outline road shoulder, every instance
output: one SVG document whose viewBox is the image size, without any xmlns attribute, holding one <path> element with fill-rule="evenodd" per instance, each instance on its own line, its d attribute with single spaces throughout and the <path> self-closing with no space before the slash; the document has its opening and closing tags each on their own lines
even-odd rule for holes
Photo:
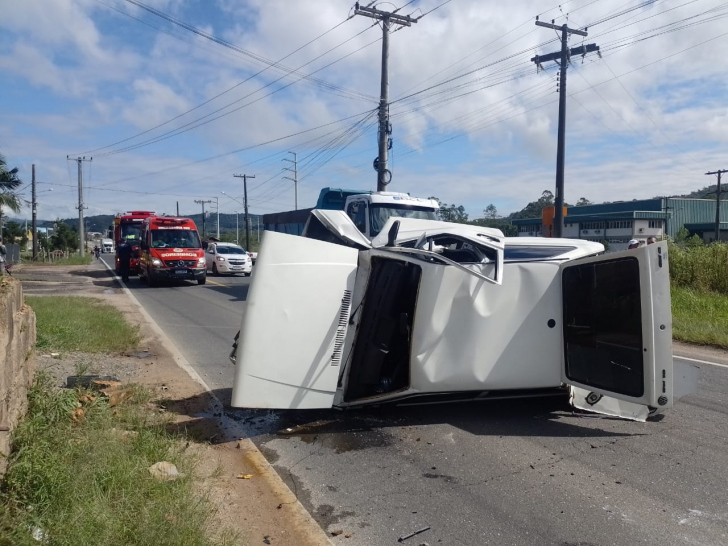
<svg viewBox="0 0 728 546">
<path fill-rule="evenodd" d="M 37 295 L 59 293 L 100 298 L 119 309 L 130 323 L 139 326 L 142 340 L 135 354 L 113 357 L 93 356 L 92 373 L 117 373 L 123 381 L 141 384 L 155 391 L 160 410 L 170 414 L 173 427 L 185 431 L 192 441 L 190 447 L 198 457 L 201 494 L 206 494 L 217 508 L 215 519 L 218 527 L 232 528 L 238 531 L 243 544 L 273 544 L 285 546 L 330 545 L 328 538 L 251 441 L 242 437 L 243 433 L 235 423 L 227 419 L 219 401 L 128 290 L 112 278 L 102 263 L 97 262 L 88 266 L 71 266 L 43 272 L 42 279 L 36 272 L 29 276 L 29 293 Z M 79 359 L 90 358 L 85 355 L 62 355 L 56 358 L 40 358 L 59 380 L 65 374 L 71 375 Z"/>
</svg>

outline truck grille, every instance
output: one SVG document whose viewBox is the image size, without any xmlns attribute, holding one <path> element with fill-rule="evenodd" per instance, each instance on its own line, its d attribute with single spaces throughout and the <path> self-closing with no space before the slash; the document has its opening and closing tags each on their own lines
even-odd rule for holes
<svg viewBox="0 0 728 546">
<path fill-rule="evenodd" d="M 186 268 L 195 267 L 198 261 L 194 260 L 166 260 L 164 263 L 166 267 L 177 268 Z"/>
</svg>

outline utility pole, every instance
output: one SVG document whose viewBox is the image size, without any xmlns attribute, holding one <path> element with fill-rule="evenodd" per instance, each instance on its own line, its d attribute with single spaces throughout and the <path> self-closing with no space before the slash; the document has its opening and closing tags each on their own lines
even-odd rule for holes
<svg viewBox="0 0 728 546">
<path fill-rule="evenodd" d="M 37 261 L 38 246 L 37 215 L 37 207 L 36 184 L 36 177 L 35 164 L 32 164 L 32 200 L 31 204 L 32 208 L 32 231 L 33 235 L 32 242 L 32 260 Z"/>
<path fill-rule="evenodd" d="M 216 208 L 216 237 L 219 241 L 220 237 L 220 226 L 219 205 L 219 198 L 215 196 Z"/>
<path fill-rule="evenodd" d="M 237 210 L 235 211 L 234 211 L 236 215 L 236 244 L 239 244 L 239 214 Z"/>
<path fill-rule="evenodd" d="M 247 182 L 248 178 L 254 179 L 256 175 L 239 174 L 235 174 L 232 176 L 239 178 L 243 178 L 244 182 L 244 216 L 246 236 L 246 250 L 250 252 L 250 226 L 248 214 Z"/>
<path fill-rule="evenodd" d="M 553 19 L 550 24 L 539 21 L 537 15 L 535 25 L 542 27 L 561 31 L 561 50 L 545 55 L 537 55 L 530 60 L 542 69 L 542 63 L 553 60 L 560 62 L 559 82 L 558 86 L 559 96 L 559 113 L 555 200 L 554 236 L 558 238 L 563 236 L 564 176 L 565 154 L 566 91 L 567 69 L 571 57 L 579 55 L 584 56 L 588 53 L 600 50 L 596 44 L 591 44 L 569 49 L 568 44 L 568 38 L 570 34 L 574 34 L 585 37 L 589 34 L 585 31 L 569 28 L 567 24 L 555 25 Z"/>
<path fill-rule="evenodd" d="M 284 169 L 293 173 L 293 178 L 286 176 L 283 177 L 283 179 L 287 179 L 294 182 L 294 197 L 295 209 L 293 210 L 298 210 L 297 189 L 298 180 L 297 175 L 297 152 L 287 152 L 293 155 L 294 159 L 283 158 L 282 160 L 293 164 L 293 168 L 284 167 Z"/>
<path fill-rule="evenodd" d="M 211 198 L 210 200 L 195 200 L 195 203 L 200 204 L 201 204 L 202 208 L 202 223 L 203 239 L 206 235 L 206 231 L 205 228 L 206 224 L 205 213 L 205 205 L 206 203 L 210 203 L 212 202 Z"/>
<path fill-rule="evenodd" d="M 179 216 L 179 203 L 177 200 L 176 205 L 176 214 L 178 218 Z"/>
<path fill-rule="evenodd" d="M 83 162 L 91 162 L 93 158 L 86 159 L 85 156 L 72 159 L 67 155 L 67 160 L 72 161 L 76 161 L 78 166 L 78 206 L 77 206 L 79 213 L 79 251 L 82 258 L 85 254 L 85 236 L 84 215 L 83 211 L 85 207 L 83 200 L 82 171 L 82 166 Z"/>
<path fill-rule="evenodd" d="M 374 166 L 377 171 L 377 191 L 384 191 L 391 180 L 393 174 L 387 169 L 388 161 L 388 151 L 391 146 L 391 137 L 392 129 L 389 120 L 389 90 L 388 73 L 389 39 L 390 30 L 392 24 L 410 27 L 412 23 L 417 23 L 419 19 L 397 14 L 398 9 L 391 12 L 382 11 L 368 6 L 362 8 L 357 1 L 355 7 L 355 14 L 371 18 L 382 22 L 383 39 L 382 44 L 381 82 L 379 110 L 378 155 L 374 162 Z"/>
<path fill-rule="evenodd" d="M 717 175 L 716 203 L 715 230 L 715 241 L 720 241 L 720 215 L 721 193 L 721 175 L 724 173 L 728 173 L 728 170 L 722 168 L 721 170 L 705 173 L 707 175 Z"/>
</svg>

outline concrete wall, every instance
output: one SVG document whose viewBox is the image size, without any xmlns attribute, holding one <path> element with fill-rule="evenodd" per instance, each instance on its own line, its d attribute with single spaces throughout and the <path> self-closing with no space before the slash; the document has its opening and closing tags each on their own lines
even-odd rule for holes
<svg viewBox="0 0 728 546">
<path fill-rule="evenodd" d="M 10 440 L 13 429 L 27 409 L 27 392 L 33 380 L 35 369 L 35 358 L 34 347 L 36 339 L 36 324 L 34 312 L 24 304 L 21 283 L 17 280 L 7 277 L 0 277 L 0 475 L 6 470 L 7 457 L 10 451 Z"/>
</svg>

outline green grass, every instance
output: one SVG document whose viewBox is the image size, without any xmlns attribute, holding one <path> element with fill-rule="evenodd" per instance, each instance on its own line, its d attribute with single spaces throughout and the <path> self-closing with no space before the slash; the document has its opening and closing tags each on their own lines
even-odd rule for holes
<svg viewBox="0 0 728 546">
<path fill-rule="evenodd" d="M 139 387 L 132 387 L 133 397 L 120 406 L 110 408 L 106 399 L 83 400 L 91 391 L 53 388 L 47 375 L 40 374 L 29 396 L 29 412 L 14 433 L 14 448 L 0 493 L 0 546 L 27 546 L 39 544 L 88 546 L 102 544 L 117 545 L 194 546 L 233 543 L 233 536 L 210 526 L 214 508 L 193 484 L 194 460 L 186 453 L 184 441 L 167 433 L 164 419 L 149 408 L 150 393 Z M 175 481 L 156 481 L 148 471 L 149 467 L 159 461 L 171 461 L 185 476 Z M 41 543 L 31 537 L 33 528 L 42 530 L 46 538 Z M 71 414 L 80 403 L 85 413 L 81 418 L 73 421 Z M 122 438 L 119 431 L 135 431 L 137 436 Z"/>
<path fill-rule="evenodd" d="M 72 351 L 95 353 L 118 353 L 135 348 L 140 341 L 139 328 L 127 323 L 122 313 L 114 307 L 104 303 L 100 299 L 75 296 L 26 296 L 25 300 L 34 310 L 37 320 L 37 348 L 41 350 Z"/>
<path fill-rule="evenodd" d="M 38 265 L 49 266 L 47 265 L 56 266 L 88 265 L 92 263 L 93 257 L 92 253 L 88 253 L 83 257 L 75 255 L 60 259 L 52 262 L 48 261 L 33 261 L 30 259 L 23 259 L 22 264 L 32 266 Z"/>
<path fill-rule="evenodd" d="M 680 341 L 728 348 L 728 295 L 676 286 L 674 283 L 671 290 L 673 323 L 673 338 Z"/>
</svg>

